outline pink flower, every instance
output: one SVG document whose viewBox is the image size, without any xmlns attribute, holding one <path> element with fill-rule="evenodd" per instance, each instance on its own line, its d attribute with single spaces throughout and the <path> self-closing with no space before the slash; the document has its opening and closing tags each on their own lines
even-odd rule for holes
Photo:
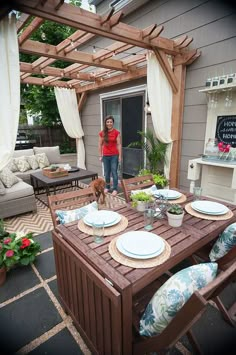
<svg viewBox="0 0 236 355">
<path fill-rule="evenodd" d="M 11 238 L 8 238 L 4 239 L 3 243 L 6 244 L 7 244 L 11 243 L 12 239 Z"/>
<path fill-rule="evenodd" d="M 6 257 L 12 257 L 14 255 L 14 251 L 12 250 L 8 250 L 6 253 Z"/>
</svg>

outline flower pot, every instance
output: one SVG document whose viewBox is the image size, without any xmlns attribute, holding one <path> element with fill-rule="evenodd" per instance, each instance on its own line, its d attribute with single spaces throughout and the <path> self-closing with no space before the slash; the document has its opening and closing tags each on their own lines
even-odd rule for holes
<svg viewBox="0 0 236 355">
<path fill-rule="evenodd" d="M 168 222 L 170 226 L 175 227 L 179 227 L 181 226 L 183 221 L 184 213 L 180 214 L 181 215 L 174 214 L 167 212 Z"/>
<path fill-rule="evenodd" d="M 4 284 L 6 280 L 6 268 L 5 266 L 1 268 L 0 269 L 0 286 Z"/>
<path fill-rule="evenodd" d="M 148 203 L 147 205 L 147 202 L 141 201 L 137 201 L 137 205 L 136 207 L 137 211 L 142 212 L 144 212 L 147 207 Z"/>
</svg>

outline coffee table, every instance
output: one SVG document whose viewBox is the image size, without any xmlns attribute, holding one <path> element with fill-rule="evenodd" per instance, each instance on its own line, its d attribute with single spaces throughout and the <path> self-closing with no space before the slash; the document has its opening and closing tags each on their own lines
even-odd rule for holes
<svg viewBox="0 0 236 355">
<path fill-rule="evenodd" d="M 80 171 L 70 173 L 66 176 L 53 178 L 48 177 L 43 175 L 42 171 L 33 172 L 30 176 L 31 180 L 31 184 L 34 189 L 35 197 L 47 206 L 48 206 L 47 200 L 46 198 L 46 202 L 43 198 L 40 198 L 40 195 L 44 195 L 48 196 L 52 193 L 55 194 L 60 190 L 65 189 L 65 185 L 70 184 L 70 187 L 80 188 L 78 183 L 80 179 L 81 180 L 91 178 L 91 181 L 99 177 L 97 173 L 82 169 L 78 170 Z M 45 191 L 41 192 L 43 188 Z"/>
</svg>

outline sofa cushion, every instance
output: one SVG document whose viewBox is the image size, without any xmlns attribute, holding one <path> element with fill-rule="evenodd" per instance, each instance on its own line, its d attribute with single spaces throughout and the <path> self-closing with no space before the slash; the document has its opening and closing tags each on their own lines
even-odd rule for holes
<svg viewBox="0 0 236 355">
<path fill-rule="evenodd" d="M 59 146 L 54 146 L 52 147 L 34 147 L 34 154 L 38 154 L 45 153 L 48 159 L 50 164 L 54 164 L 59 163 L 61 162 L 60 157 L 60 155 Z"/>
<path fill-rule="evenodd" d="M 12 172 L 16 172 L 19 171 L 17 166 L 14 161 L 14 158 L 11 158 L 9 162 L 6 167 L 9 168 Z"/>
<path fill-rule="evenodd" d="M 24 198 L 22 197 L 30 196 L 34 194 L 34 191 L 32 186 L 20 180 L 20 181 L 11 187 L 10 188 L 6 188 L 6 194 L 2 196 L 1 197 L 1 203 L 5 201 L 15 200 L 19 198 Z"/>
<path fill-rule="evenodd" d="M 6 194 L 6 189 L 1 180 L 0 181 L 0 194 L 1 196 Z"/>
<path fill-rule="evenodd" d="M 37 154 L 35 155 L 39 166 L 41 169 L 50 165 L 49 161 L 45 153 L 40 153 L 42 154 Z"/>
<path fill-rule="evenodd" d="M 14 158 L 14 162 L 20 172 L 24 172 L 30 169 L 31 168 L 25 156 L 20 156 L 22 157 Z"/>
<path fill-rule="evenodd" d="M 23 150 L 15 150 L 13 154 L 14 159 L 15 158 L 23 156 L 29 156 L 34 155 L 34 153 L 33 149 L 27 149 Z"/>
<path fill-rule="evenodd" d="M 31 168 L 34 170 L 39 168 L 39 164 L 38 163 L 35 155 L 31 155 L 33 156 L 27 156 L 26 158 Z"/>
<path fill-rule="evenodd" d="M 11 172 L 11 170 L 6 167 L 0 171 L 0 179 L 4 185 L 5 187 L 9 188 L 15 184 L 19 182 L 19 180 L 17 176 L 15 176 L 15 174 Z"/>
<path fill-rule="evenodd" d="M 183 269 L 175 274 L 158 289 L 150 301 L 140 321 L 140 335 L 145 336 L 151 336 L 159 334 L 163 331 L 175 316 L 176 314 L 182 307 L 196 290 L 199 290 L 215 279 L 218 267 L 217 263 L 206 263 L 202 264 L 196 265 Z"/>
<path fill-rule="evenodd" d="M 21 179 L 25 182 L 29 184 L 31 184 L 31 179 L 30 174 L 34 173 L 38 171 L 40 171 L 40 169 L 35 169 L 37 170 L 30 169 L 32 170 L 29 170 L 25 172 L 21 173 L 23 172 L 17 172 L 15 173 L 17 177 Z"/>
</svg>

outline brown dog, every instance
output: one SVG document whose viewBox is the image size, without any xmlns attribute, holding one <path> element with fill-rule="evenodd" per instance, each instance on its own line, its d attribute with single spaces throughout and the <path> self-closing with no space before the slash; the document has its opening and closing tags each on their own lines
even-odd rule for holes
<svg viewBox="0 0 236 355">
<path fill-rule="evenodd" d="M 101 203 L 104 204 L 105 202 L 105 195 L 104 191 L 105 187 L 105 182 L 102 178 L 98 178 L 94 180 L 88 185 L 92 187 L 94 191 L 97 198 L 97 202 L 99 202 L 100 196 L 102 196 L 102 199 Z"/>
</svg>

